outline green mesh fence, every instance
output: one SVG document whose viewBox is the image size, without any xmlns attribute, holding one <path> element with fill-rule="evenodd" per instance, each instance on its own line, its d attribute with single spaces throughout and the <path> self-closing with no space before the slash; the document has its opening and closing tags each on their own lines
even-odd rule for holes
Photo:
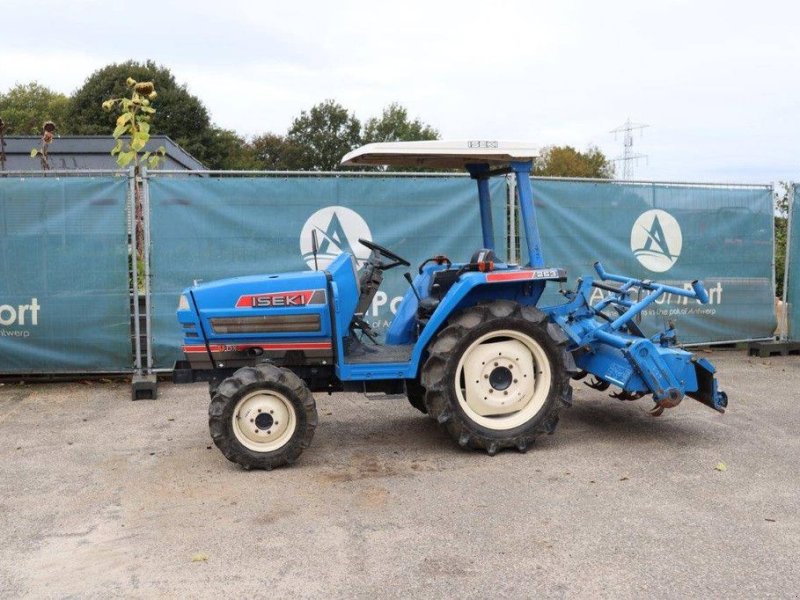
<svg viewBox="0 0 800 600">
<path fill-rule="evenodd" d="M 669 320 L 676 321 L 680 341 L 686 343 L 718 342 L 772 337 L 776 324 L 774 305 L 772 192 L 768 186 L 718 186 L 535 179 L 531 181 L 547 265 L 567 268 L 571 279 L 593 273 L 593 261 L 601 260 L 607 271 L 679 285 L 697 278 L 704 282 L 711 301 L 706 306 L 685 298 L 666 295 L 644 313 L 643 328 L 653 332 Z M 543 300 L 558 301 L 552 292 Z"/>
<path fill-rule="evenodd" d="M 0 345 L 0 373 L 49 373 L 127 371 L 132 369 L 130 324 L 126 206 L 127 178 L 46 177 L 18 178 L 0 176 Z"/>
</svg>

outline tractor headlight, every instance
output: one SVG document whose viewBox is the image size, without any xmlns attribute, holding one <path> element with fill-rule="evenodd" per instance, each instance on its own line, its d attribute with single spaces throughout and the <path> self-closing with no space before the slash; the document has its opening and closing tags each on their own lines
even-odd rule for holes
<svg viewBox="0 0 800 600">
<path fill-rule="evenodd" d="M 181 295 L 179 301 L 177 310 L 189 310 L 190 306 L 187 298 L 186 295 Z"/>
</svg>

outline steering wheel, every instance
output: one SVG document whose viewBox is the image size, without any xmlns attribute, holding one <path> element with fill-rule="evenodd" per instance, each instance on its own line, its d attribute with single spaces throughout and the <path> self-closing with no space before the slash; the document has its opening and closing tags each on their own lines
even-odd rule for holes
<svg viewBox="0 0 800 600">
<path fill-rule="evenodd" d="M 380 268 L 384 270 L 392 268 L 396 266 L 410 266 L 410 263 L 405 259 L 401 257 L 384 247 L 370 241 L 359 238 L 358 242 L 371 250 L 394 261 L 393 263 L 381 264 Z"/>
</svg>

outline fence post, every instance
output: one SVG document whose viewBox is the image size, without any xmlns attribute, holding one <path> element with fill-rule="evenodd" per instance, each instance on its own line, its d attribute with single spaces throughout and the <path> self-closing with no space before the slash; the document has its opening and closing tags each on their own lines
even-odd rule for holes
<svg viewBox="0 0 800 600">
<path fill-rule="evenodd" d="M 142 167 L 142 206 L 144 237 L 143 257 L 144 263 L 145 305 L 145 328 L 146 350 L 146 374 L 152 374 L 153 363 L 152 350 L 151 318 L 152 314 L 151 307 L 151 282 L 150 259 L 151 243 L 150 214 L 149 176 L 146 167 Z"/>
<path fill-rule="evenodd" d="M 791 263 L 792 224 L 794 209 L 794 202 L 796 190 L 796 184 L 791 182 L 787 191 L 789 202 L 788 210 L 786 240 L 786 246 L 784 260 L 783 289 L 782 300 L 782 316 L 779 336 L 782 341 L 789 341 L 789 311 L 788 296 L 789 274 Z"/>
<path fill-rule="evenodd" d="M 133 262 L 134 288 L 136 296 L 135 309 L 135 323 L 137 351 L 137 369 L 132 380 L 132 400 L 157 399 L 157 377 L 152 371 L 151 308 L 150 299 L 150 264 L 149 191 L 146 167 L 141 167 L 138 175 L 132 167 L 134 207 L 133 205 Z M 141 359 L 138 294 L 138 266 L 136 262 L 138 258 L 137 247 L 137 208 L 141 208 L 143 235 L 143 246 L 142 250 L 144 269 L 145 323 L 146 361 L 143 369 Z"/>
<path fill-rule="evenodd" d="M 141 342 L 138 277 L 138 249 L 136 229 L 136 180 L 135 167 L 131 166 L 128 171 L 128 233 L 130 237 L 131 276 L 132 282 L 132 303 L 134 331 L 135 364 L 134 376 L 142 376 Z"/>
</svg>

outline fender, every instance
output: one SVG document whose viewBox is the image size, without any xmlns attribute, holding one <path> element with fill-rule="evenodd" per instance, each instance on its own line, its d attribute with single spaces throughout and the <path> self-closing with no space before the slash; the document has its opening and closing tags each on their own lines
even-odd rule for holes
<svg viewBox="0 0 800 600">
<path fill-rule="evenodd" d="M 469 272 L 464 273 L 443 298 L 416 342 L 405 376 L 410 379 L 417 376 L 422 356 L 429 343 L 439 330 L 443 328 L 448 318 L 460 309 L 473 305 L 483 300 L 508 299 L 527 305 L 536 305 L 545 287 L 547 281 L 566 281 L 566 271 L 562 269 L 520 269 L 491 271 L 487 273 Z"/>
</svg>

